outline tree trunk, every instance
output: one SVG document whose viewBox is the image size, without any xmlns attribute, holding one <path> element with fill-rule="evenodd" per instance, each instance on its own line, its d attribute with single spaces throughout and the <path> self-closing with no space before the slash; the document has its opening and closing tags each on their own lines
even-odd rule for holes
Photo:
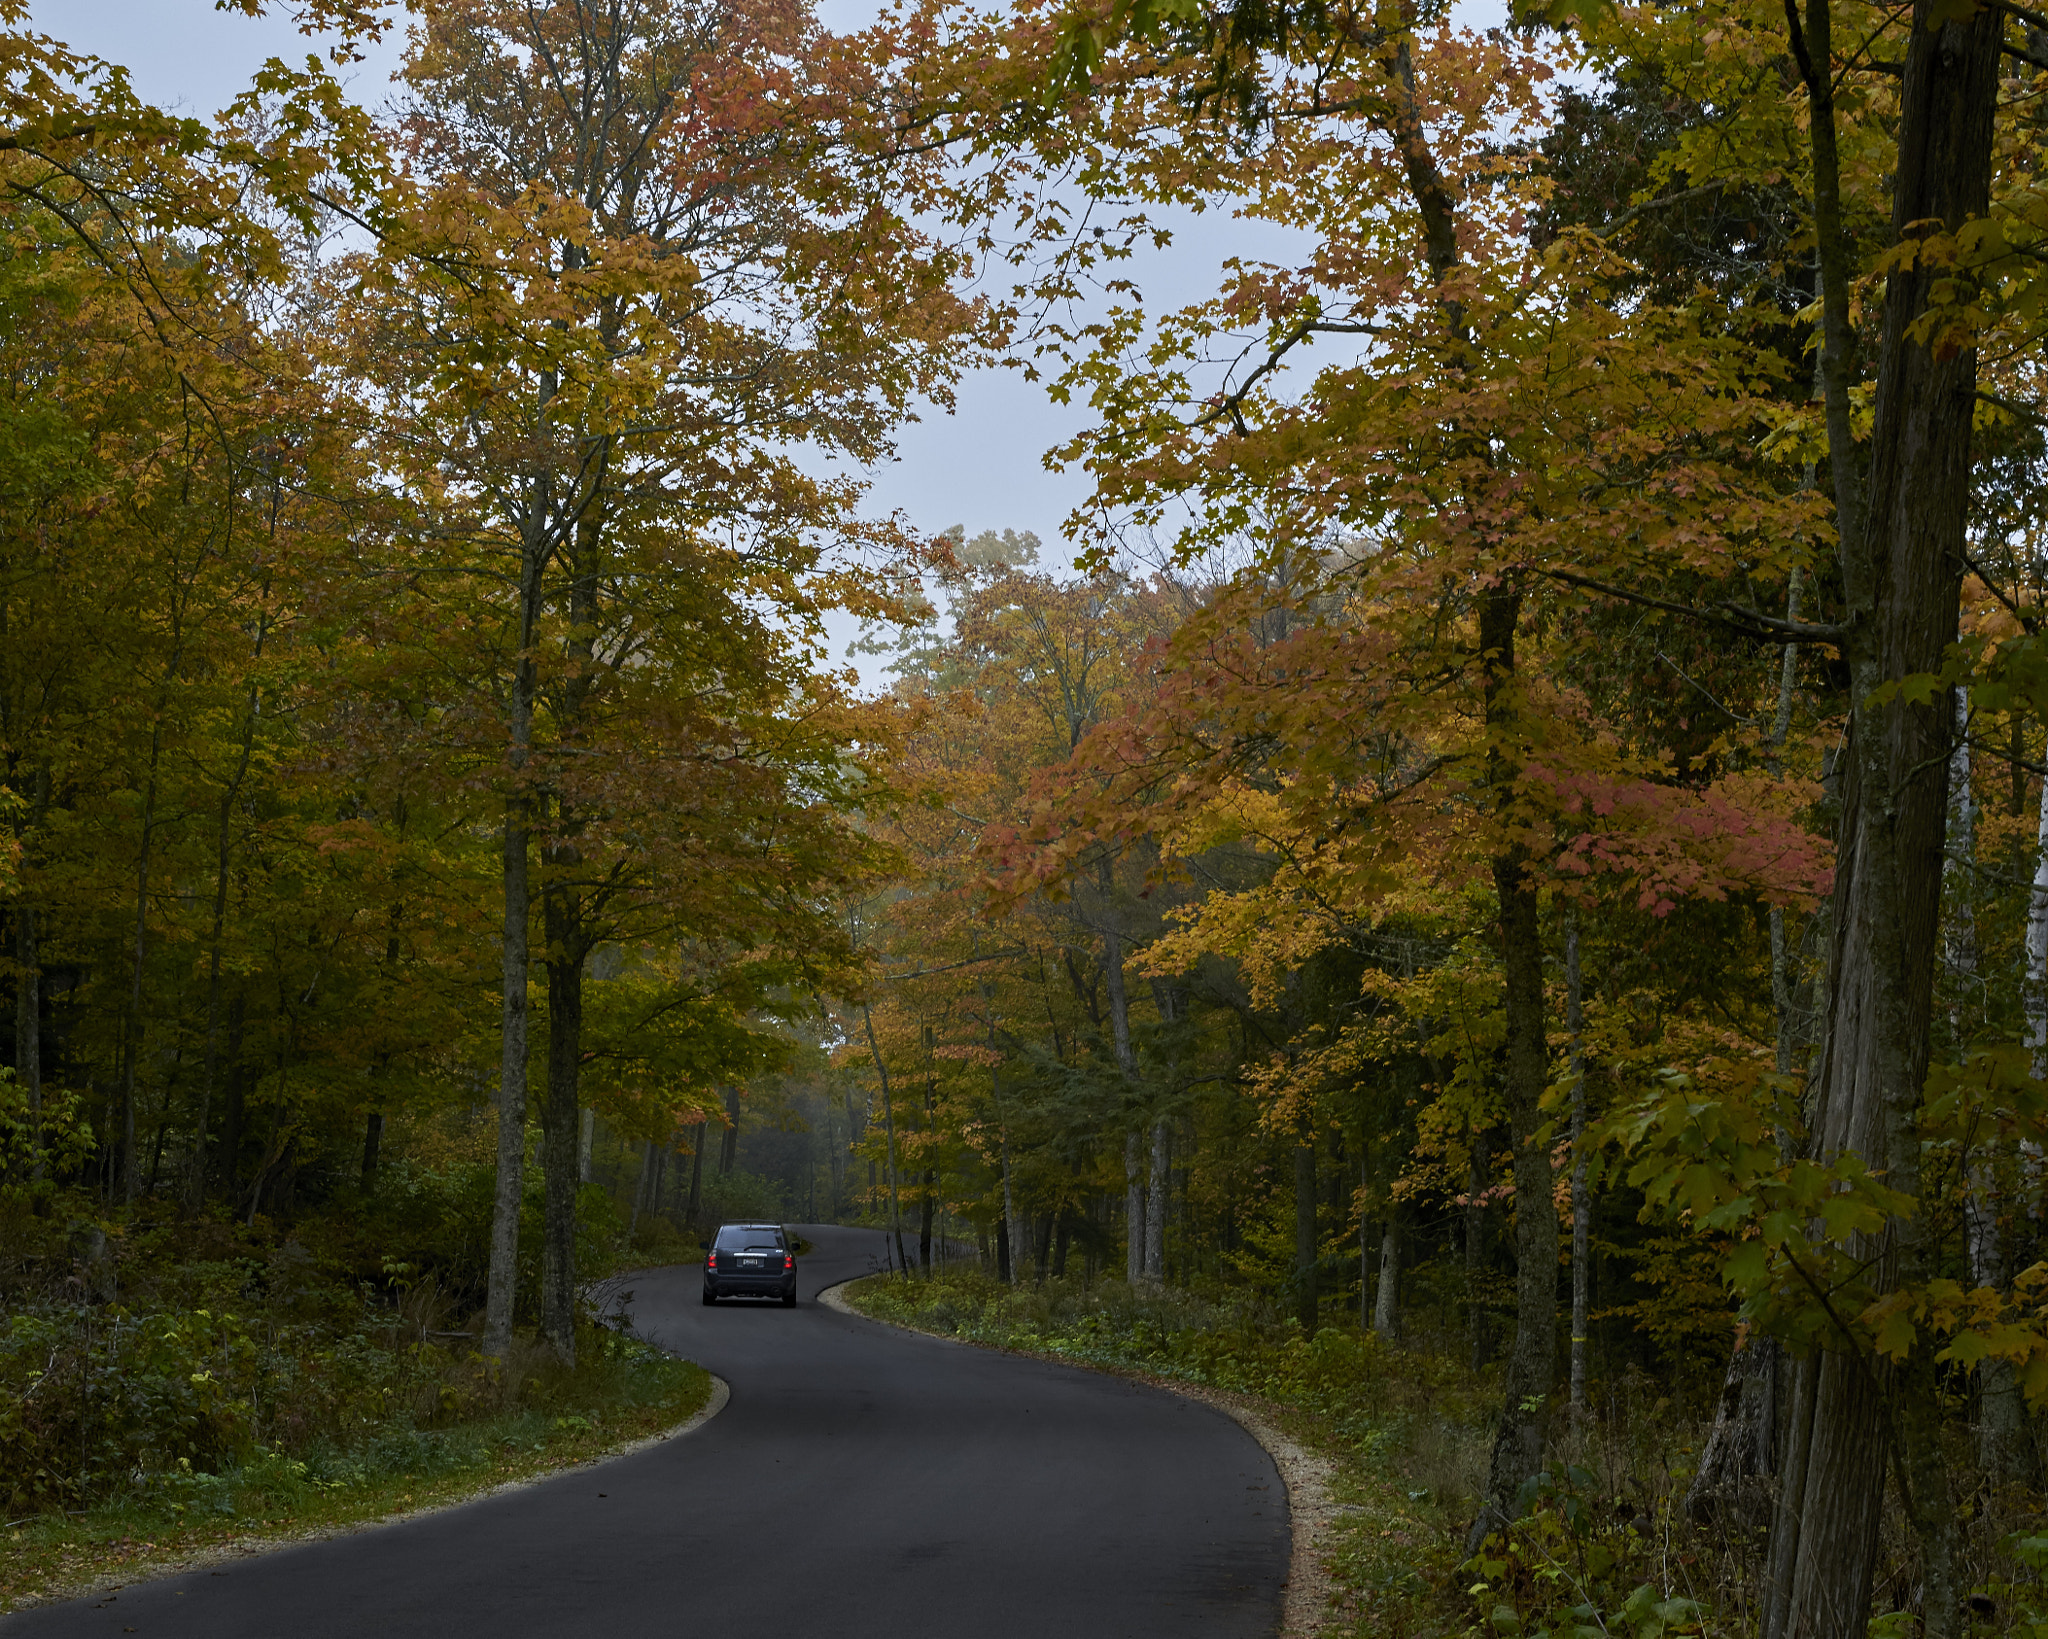
<svg viewBox="0 0 2048 1639">
<path fill-rule="evenodd" d="M 1006 1278 L 1013 1283 L 1020 1282 L 1027 1262 L 1028 1246 L 1028 1228 L 1017 1210 L 1007 1133 L 1003 1131 L 999 1136 L 1001 1173 L 1005 1216 L 1005 1239 L 1008 1274 Z"/>
<path fill-rule="evenodd" d="M 1486 1136 L 1476 1131 L 1471 1135 L 1468 1156 L 1468 1175 L 1464 1210 L 1463 1241 L 1469 1369 L 1476 1372 L 1483 1368 L 1491 1353 L 1488 1320 L 1479 1294 L 1486 1246 L 1486 1211 L 1483 1199 L 1487 1178 L 1484 1161 Z"/>
<path fill-rule="evenodd" d="M 17 901 L 14 927 L 17 986 L 15 1029 L 15 1070 L 25 1092 L 31 1152 L 31 1180 L 41 1182 L 45 1169 L 42 1125 L 42 1072 L 40 1034 L 40 961 L 34 908 L 23 901 Z"/>
<path fill-rule="evenodd" d="M 203 1205 L 206 1177 L 206 1144 L 212 1097 L 218 1073 L 218 1040 L 222 986 L 222 953 L 232 852 L 231 831 L 234 807 L 251 762 L 260 695 L 258 686 L 253 681 L 247 690 L 241 743 L 235 772 L 223 793 L 217 821 L 214 895 L 208 951 L 207 1023 L 201 1088 L 196 1115 L 192 1160 L 187 1185 L 187 1210 L 196 1213 Z M 254 651 L 260 657 L 269 622 L 260 620 Z M 373 1167 L 366 1161 L 366 1188 Z"/>
<path fill-rule="evenodd" d="M 735 1084 L 727 1086 L 725 1101 L 727 1123 L 722 1134 L 719 1167 L 721 1176 L 731 1175 L 736 1165 L 741 1109 L 740 1088 Z"/>
<path fill-rule="evenodd" d="M 586 1184 L 592 1181 L 595 1110 L 586 1106 L 580 1113 L 577 1155 L 577 1175 L 579 1183 Z"/>
<path fill-rule="evenodd" d="M 244 1134 L 246 1103 L 245 1072 L 242 1057 L 246 1016 L 246 998 L 238 992 L 229 1004 L 226 1076 L 226 1101 L 218 1175 L 222 1185 L 222 1192 L 230 1207 L 239 1199 L 239 1160 Z"/>
<path fill-rule="evenodd" d="M 1400 1243 L 1398 1210 L 1390 1205 L 1381 1241 L 1379 1278 L 1373 1313 L 1372 1329 L 1381 1338 L 1391 1342 L 1399 1336 L 1398 1295 L 1400 1264 Z"/>
<path fill-rule="evenodd" d="M 1526 847 L 1518 840 L 1507 840 L 1491 864 L 1499 912 L 1505 1019 L 1503 1088 L 1513 1146 L 1516 1323 L 1503 1385 L 1504 1405 L 1489 1467 L 1486 1498 L 1470 1534 L 1473 1547 L 1506 1522 L 1522 1482 L 1542 1467 L 1556 1374 L 1558 1235 L 1550 1152 L 1541 1138 L 1543 1119 L 1540 1104 L 1548 1075 L 1538 897 Z M 1522 737 L 1515 643 L 1522 594 L 1504 577 L 1480 597 L 1479 636 L 1483 656 L 1485 714 L 1491 742 L 1487 763 L 1496 825 L 1512 839 L 1513 791 Z"/>
<path fill-rule="evenodd" d="M 691 1228 L 701 1232 L 704 1227 L 701 1222 L 701 1186 L 704 1150 L 708 1133 L 708 1122 L 701 1120 L 696 1125 L 696 1135 L 693 1145 L 690 1188 L 686 1217 Z"/>
<path fill-rule="evenodd" d="M 581 944 L 583 932 L 571 894 L 559 882 L 550 884 L 543 898 L 547 944 L 548 1020 L 547 1084 L 542 1104 L 541 1162 L 545 1190 L 540 1331 L 566 1366 L 575 1365 L 575 1312 L 581 1035 L 585 954 Z"/>
<path fill-rule="evenodd" d="M 1151 1135 L 1150 1168 L 1145 1207 L 1145 1254 L 1144 1275 L 1148 1283 L 1161 1286 L 1164 1282 L 1166 1219 L 1170 1178 L 1168 1125 L 1163 1119 L 1153 1122 Z"/>
<path fill-rule="evenodd" d="M 142 1010 L 150 856 L 152 848 L 157 794 L 157 773 L 163 733 L 161 715 L 153 728 L 135 883 L 135 909 L 131 951 L 130 991 L 123 1023 L 121 1093 L 121 1193 L 123 1205 L 132 1206 L 139 1192 L 139 1170 L 136 1149 L 136 1090 L 137 1068 L 142 1046 Z"/>
<path fill-rule="evenodd" d="M 1316 1222 L 1316 1166 L 1314 1149 L 1310 1143 L 1297 1142 L 1294 1150 L 1295 1208 L 1295 1292 L 1297 1317 L 1306 1335 L 1313 1336 L 1319 1324 L 1318 1242 Z"/>
<path fill-rule="evenodd" d="M 897 1270 L 908 1275 L 908 1264 L 904 1253 L 893 1118 L 893 1103 L 887 1071 L 873 1027 L 870 1006 L 863 1002 L 863 1019 L 881 1089 L 884 1114 L 886 1179 L 889 1195 L 890 1230 Z M 1005 1172 L 1007 1191 L 1007 1158 Z"/>
<path fill-rule="evenodd" d="M 1729 1501 L 1748 1519 L 1769 1511 L 1758 1478 L 1776 1472 L 1782 1351 L 1773 1338 L 1739 1336 L 1733 1347 L 1715 1417 L 1683 1504 L 1690 1518 L 1707 1522 Z M 1784 908 L 1773 905 L 1769 912 L 1772 990 L 1776 1031 L 1776 1069 L 1781 1076 L 1793 1073 L 1796 1047 L 1809 1022 L 1799 1017 Z M 1786 644 L 1781 658 L 1779 692 L 1771 742 L 1770 769 L 1780 772 L 1780 755 L 1788 737 L 1796 683 L 1797 645 Z M 1796 565 L 1789 579 L 1786 620 L 1799 619 L 1804 572 Z M 1810 489 L 1816 473 L 1809 464 L 1802 481 Z M 1816 359 L 1816 392 L 1826 391 Z"/>
<path fill-rule="evenodd" d="M 1587 1116 L 1583 1032 L 1583 1006 L 1579 935 L 1576 916 L 1567 912 L 1567 1017 L 1572 1085 L 1570 1114 L 1572 1239 L 1571 1260 L 1571 1326 L 1569 1346 L 1569 1406 L 1573 1418 L 1583 1420 L 1587 1414 L 1587 1363 L 1590 1287 L 1590 1237 L 1592 1216 L 1585 1134 Z"/>
<path fill-rule="evenodd" d="M 373 1109 L 367 1113 L 361 1168 L 361 1188 L 366 1195 L 375 1191 L 385 1119 L 383 1111 Z"/>
<path fill-rule="evenodd" d="M 1766 1477 L 1776 1472 L 1779 1383 L 1783 1353 L 1775 1339 L 1751 1334 L 1739 1341 L 1726 1372 L 1714 1423 L 1683 1503 L 1688 1516 L 1702 1523 L 1728 1513 L 1746 1524 L 1761 1524 L 1769 1518 L 1771 1505 Z"/>
<path fill-rule="evenodd" d="M 655 1145 L 652 1140 L 645 1140 L 643 1144 L 641 1163 L 636 1183 L 629 1220 L 628 1242 L 636 1236 L 640 1220 L 647 1208 L 652 1181 Z"/>
<path fill-rule="evenodd" d="M 501 1058 L 497 1108 L 496 1173 L 482 1352 L 487 1359 L 502 1360 L 510 1344 L 516 1294 L 519 1228 L 524 1182 L 528 1036 L 527 982 L 530 905 L 527 800 L 523 796 L 507 800 L 503 824 L 501 972 Z"/>
<path fill-rule="evenodd" d="M 2032 1481 L 2037 1468 L 2029 1421 L 2014 1365 L 2005 1359 L 1987 1359 L 1979 1365 L 1978 1451 L 1980 1465 L 1995 1482 Z M 2027 1044 L 2032 1052 L 2032 1073 L 2038 1078 L 2048 1076 L 2048 779 L 2043 780 L 2038 812 L 2036 864 L 2029 897 L 2023 990 Z M 1967 1228 L 1972 1279 L 1977 1285 L 2004 1288 L 2008 1275 L 1999 1219 L 2006 1159 L 1989 1141 L 1972 1156 Z M 1976 952 L 1974 923 L 1965 907 L 1956 915 L 1951 945 L 1951 967 L 1966 965 L 1974 980 Z M 1959 733 L 1952 778 L 1968 778 L 1968 748 Z M 1967 825 L 1970 816 L 1966 809 L 1957 816 Z"/>
<path fill-rule="evenodd" d="M 1138 1132 L 1127 1132 L 1124 1141 L 1126 1247 L 1126 1280 L 1133 1288 L 1143 1283 L 1144 1276 L 1145 1215 L 1145 1196 L 1142 1167 L 1142 1142 Z"/>
<path fill-rule="evenodd" d="M 1841 555 L 1851 710 L 1838 846 L 1830 1023 L 1814 1118 L 1815 1157 L 1825 1164 L 1850 1151 L 1909 1196 L 1920 1190 L 1917 1120 L 1928 1061 L 1952 712 L 1947 702 L 1871 701 L 1881 684 L 1939 670 L 1956 627 L 1966 521 L 1976 372 L 1974 349 L 1911 334 L 1945 268 L 1898 264 L 1888 273 L 1871 432 L 1867 526 L 1859 529 L 1845 468 L 1854 455 L 1846 424 L 1846 301 L 1835 315 L 1848 257 L 1838 221 L 1819 221 L 1827 293 L 1830 448 L 1844 497 Z M 1924 1342 L 1898 1370 L 1885 1372 L 1858 1339 L 1842 1339 L 1800 1362 L 1773 1541 L 1766 1639 L 1861 1639 L 1868 1617 L 1888 1452 L 1895 1437 L 1908 1515 L 1921 1545 L 1924 1632 L 1935 1639 L 1954 1632 L 1958 1607 L 1952 1567 L 1953 1517 L 1938 1449 L 1933 1356 Z M 1962 22 L 1940 23 L 1938 0 L 1917 0 L 1903 74 L 1893 225 L 1902 238 L 1929 218 L 1955 228 L 1987 208 L 2003 13 L 1985 10 Z M 1832 55 L 1825 0 L 1810 0 L 1807 29 L 1818 194 L 1833 187 Z M 1909 1215 L 1855 1250 L 1879 1292 L 1932 1274 L 1924 1227 Z"/>
</svg>

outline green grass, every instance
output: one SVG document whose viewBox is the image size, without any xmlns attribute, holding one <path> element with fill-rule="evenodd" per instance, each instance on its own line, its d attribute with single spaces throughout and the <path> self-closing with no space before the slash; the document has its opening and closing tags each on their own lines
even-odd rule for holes
<svg viewBox="0 0 2048 1639">
<path fill-rule="evenodd" d="M 182 1468 L 150 1477 L 137 1490 L 76 1515 L 41 1515 L 0 1525 L 0 1613 L 106 1584 L 165 1573 L 196 1555 L 258 1543 L 298 1540 L 465 1499 L 497 1485 L 530 1479 L 602 1456 L 636 1439 L 669 1429 L 701 1409 L 712 1391 L 709 1372 L 630 1337 L 590 1349 L 574 1373 L 530 1364 L 513 1407 L 441 1427 L 389 1426 L 341 1447 L 316 1448 L 293 1458 L 266 1448 L 225 1473 L 205 1474 Z"/>
</svg>

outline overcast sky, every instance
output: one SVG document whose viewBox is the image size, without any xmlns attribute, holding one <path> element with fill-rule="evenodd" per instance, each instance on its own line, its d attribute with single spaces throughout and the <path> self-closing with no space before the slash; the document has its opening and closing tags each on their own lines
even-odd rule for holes
<svg viewBox="0 0 2048 1639">
<path fill-rule="evenodd" d="M 972 534 L 993 527 L 1035 531 L 1047 545 L 1040 565 L 1058 569 L 1071 555 L 1059 542 L 1060 523 L 1088 492 L 1084 474 L 1047 472 L 1043 454 L 1085 426 L 1084 412 L 1058 406 L 1014 369 L 977 371 L 961 384 L 954 415 L 930 409 L 900 436 L 898 460 L 871 473 L 873 512 L 903 511 L 915 528 L 934 533 L 959 523 Z M 126 66 L 138 95 L 161 106 L 204 117 L 233 100 L 267 57 L 303 58 L 311 43 L 281 18 L 257 20 L 215 12 L 210 0 L 31 0 L 35 26 L 72 47 Z M 1191 300 L 1213 288 L 1224 257 L 1253 254 L 1264 243 L 1276 257 L 1286 238 L 1271 228 L 1212 217 L 1181 219 L 1173 248 L 1136 264 L 1135 275 L 1152 304 Z M 393 37 L 346 73 L 356 97 L 368 105 L 382 100 L 403 42 Z M 835 27 L 858 26 L 868 0 L 827 0 L 823 13 Z M 861 669 L 875 681 L 872 661 Z"/>
</svg>

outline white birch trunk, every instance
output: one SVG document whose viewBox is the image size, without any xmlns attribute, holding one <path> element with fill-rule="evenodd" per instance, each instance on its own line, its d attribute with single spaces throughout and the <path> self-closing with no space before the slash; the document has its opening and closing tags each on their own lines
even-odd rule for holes
<svg viewBox="0 0 2048 1639">
<path fill-rule="evenodd" d="M 1400 1247 L 1397 1209 L 1390 1205 L 1381 1243 L 1379 1280 L 1371 1328 L 1381 1338 L 1391 1342 L 1398 1334 L 1398 1314 L 1397 1303 L 1400 1262 Z"/>
</svg>

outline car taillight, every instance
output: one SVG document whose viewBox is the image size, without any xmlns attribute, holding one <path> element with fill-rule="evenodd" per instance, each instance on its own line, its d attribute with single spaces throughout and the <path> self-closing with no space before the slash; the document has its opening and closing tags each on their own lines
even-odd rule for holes
<svg viewBox="0 0 2048 1639">
<path fill-rule="evenodd" d="M 707 1272 L 715 1272 L 716 1268 L 716 1253 L 714 1251 L 707 1254 L 706 1267 Z"/>
<path fill-rule="evenodd" d="M 794 1259 L 792 1254 L 785 1252 L 785 1270 L 793 1270 L 794 1266 Z"/>
</svg>

